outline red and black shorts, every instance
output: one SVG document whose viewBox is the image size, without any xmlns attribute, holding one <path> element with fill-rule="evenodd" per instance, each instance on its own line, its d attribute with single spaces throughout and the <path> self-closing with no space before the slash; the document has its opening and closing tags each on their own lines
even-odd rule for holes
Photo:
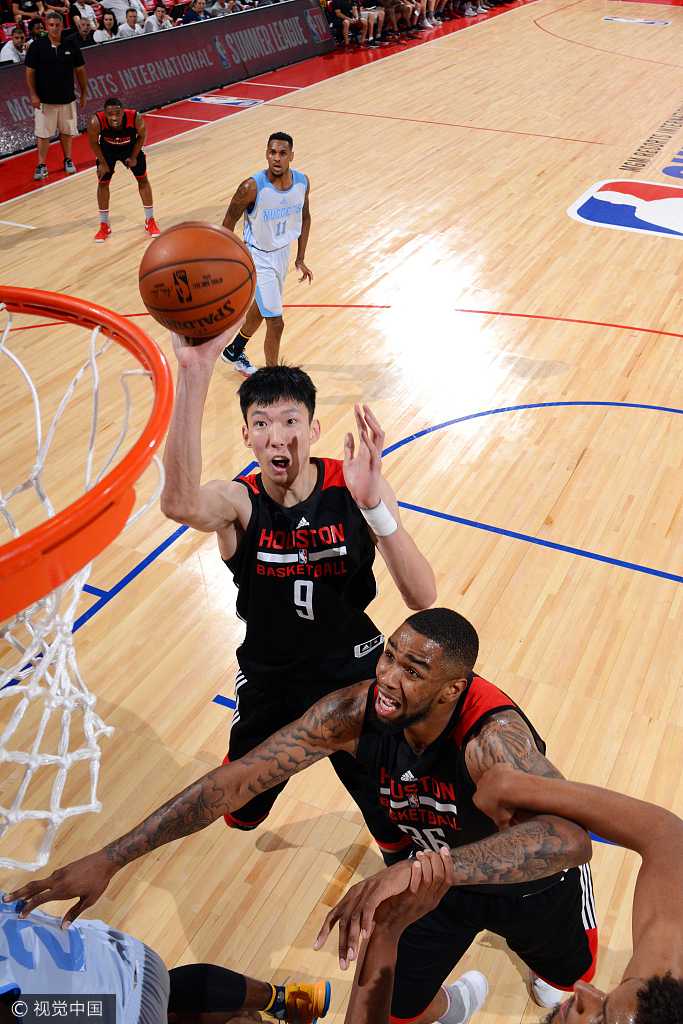
<svg viewBox="0 0 683 1024">
<path fill-rule="evenodd" d="M 135 144 L 124 146 L 115 146 L 103 141 L 99 144 L 109 171 L 98 179 L 100 183 L 108 183 L 111 179 L 115 170 L 115 166 L 117 161 L 124 163 L 127 158 L 131 156 Z M 147 173 L 146 157 L 144 151 L 140 151 L 137 156 L 136 165 L 130 169 L 137 180 L 146 177 Z"/>
<path fill-rule="evenodd" d="M 533 972 L 556 988 L 570 991 L 578 979 L 589 981 L 594 977 L 597 948 L 597 934 L 590 868 L 584 865 L 569 870 L 550 887 L 532 895 L 514 896 L 479 894 L 453 887 L 435 909 L 410 925 L 403 933 L 399 942 L 391 1014 L 391 1022 L 403 1024 L 414 1021 L 423 1014 L 479 932 L 487 930 L 505 939 L 509 948 L 520 957 Z"/>
</svg>

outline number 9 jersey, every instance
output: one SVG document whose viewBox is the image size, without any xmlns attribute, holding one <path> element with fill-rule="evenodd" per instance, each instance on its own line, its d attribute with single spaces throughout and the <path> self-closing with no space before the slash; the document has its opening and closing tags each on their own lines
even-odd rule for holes
<svg viewBox="0 0 683 1024">
<path fill-rule="evenodd" d="M 234 556 L 226 562 L 238 587 L 237 614 L 248 624 L 245 639 L 236 654 L 245 678 L 262 690 L 281 689 L 286 682 L 320 685 L 320 697 L 341 687 L 372 677 L 383 646 L 383 637 L 364 610 L 377 593 L 372 567 L 376 549 L 361 513 L 345 485 L 342 461 L 314 458 L 318 471 L 317 484 L 308 499 L 288 508 L 275 503 L 264 490 L 260 474 L 236 478 L 247 488 L 251 501 L 251 515 L 245 534 Z"/>
</svg>

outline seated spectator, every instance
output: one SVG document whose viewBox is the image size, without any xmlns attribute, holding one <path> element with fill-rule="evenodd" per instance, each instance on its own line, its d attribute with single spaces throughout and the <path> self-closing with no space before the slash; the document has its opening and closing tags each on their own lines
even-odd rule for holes
<svg viewBox="0 0 683 1024">
<path fill-rule="evenodd" d="M 212 18 L 225 16 L 243 10 L 244 8 L 240 0 L 217 0 L 210 9 L 209 13 Z"/>
<path fill-rule="evenodd" d="M 99 28 L 94 33 L 94 41 L 97 43 L 105 43 L 116 39 L 118 32 L 118 25 L 115 15 L 110 11 L 105 9 Z"/>
<path fill-rule="evenodd" d="M 361 6 L 360 11 L 360 18 L 367 23 L 367 37 L 362 45 L 377 48 L 379 45 L 379 37 L 382 31 L 385 15 L 383 6 L 374 6 L 374 0 L 367 0 L 369 6 Z"/>
<path fill-rule="evenodd" d="M 193 0 L 190 6 L 183 16 L 180 23 L 183 25 L 204 20 L 209 20 L 211 16 L 205 9 L 206 4 L 206 0 Z"/>
<path fill-rule="evenodd" d="M 65 38 L 72 40 L 81 48 L 93 45 L 95 45 L 94 30 L 95 23 L 91 19 L 92 15 L 81 15 L 76 30 L 69 33 Z"/>
<path fill-rule="evenodd" d="M 46 32 L 44 23 L 40 17 L 37 17 L 30 20 L 29 25 L 29 43 L 43 36 Z"/>
<path fill-rule="evenodd" d="M 144 34 L 143 29 L 137 22 L 137 12 L 135 8 L 131 7 L 126 10 L 126 23 L 119 28 L 118 37 L 120 39 L 130 38 L 134 36 Z"/>
<path fill-rule="evenodd" d="M 43 0 L 43 4 L 46 14 L 51 11 L 55 11 L 61 14 L 65 22 L 69 12 L 69 3 L 65 0 Z"/>
<path fill-rule="evenodd" d="M 341 24 L 345 49 L 348 53 L 352 48 L 349 42 L 349 31 L 351 27 L 361 29 L 361 46 L 364 42 L 368 26 L 367 21 L 363 21 L 358 15 L 357 7 L 348 0 L 333 0 L 333 15 L 338 28 Z"/>
<path fill-rule="evenodd" d="M 23 27 L 17 25 L 12 31 L 11 38 L 0 50 L 0 62 L 7 62 L 20 63 L 24 61 L 26 50 L 28 46 L 25 33 Z"/>
<path fill-rule="evenodd" d="M 102 9 L 110 12 L 116 17 L 117 24 L 122 25 L 126 20 L 126 13 L 129 8 L 133 7 L 137 13 L 137 21 L 142 27 L 147 17 L 147 12 L 141 0 L 101 0 Z"/>
<path fill-rule="evenodd" d="M 145 33 L 149 33 L 173 28 L 173 23 L 163 3 L 157 3 L 151 16 L 146 19 L 144 28 Z"/>
<path fill-rule="evenodd" d="M 94 25 L 96 21 L 91 5 L 95 3 L 95 0 L 75 0 L 71 4 L 68 12 L 69 18 L 74 28 L 77 28 L 81 17 L 87 17 Z"/>
<path fill-rule="evenodd" d="M 18 26 L 28 17 L 35 18 L 36 14 L 42 17 L 46 12 L 42 0 L 13 0 L 12 7 L 13 19 Z"/>
</svg>

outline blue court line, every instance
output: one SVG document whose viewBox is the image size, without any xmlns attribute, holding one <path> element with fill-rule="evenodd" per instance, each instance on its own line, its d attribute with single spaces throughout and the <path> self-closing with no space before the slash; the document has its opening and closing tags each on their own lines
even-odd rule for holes
<svg viewBox="0 0 683 1024">
<path fill-rule="evenodd" d="M 108 592 L 103 590 L 99 588 L 94 587 L 89 584 L 84 584 L 83 591 L 94 596 L 103 597 L 107 596 Z"/>
<path fill-rule="evenodd" d="M 535 537 L 496 527 L 418 506 L 399 501 L 399 507 L 429 515 L 452 522 L 515 539 L 524 541 L 528 543 L 579 556 L 673 581 L 679 583 L 683 583 L 683 577 L 656 569 L 643 566 L 585 550 L 545 540 Z"/>
<path fill-rule="evenodd" d="M 220 705 L 234 710 L 236 707 L 236 703 L 233 699 L 225 697 L 221 695 L 216 695 L 212 701 Z"/>
</svg>

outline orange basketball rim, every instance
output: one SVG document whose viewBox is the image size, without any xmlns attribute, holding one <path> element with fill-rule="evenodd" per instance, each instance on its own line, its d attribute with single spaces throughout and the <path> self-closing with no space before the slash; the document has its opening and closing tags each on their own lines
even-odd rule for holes
<svg viewBox="0 0 683 1024">
<path fill-rule="evenodd" d="M 155 393 L 151 413 L 142 434 L 128 454 L 91 490 L 43 524 L 0 547 L 0 622 L 15 615 L 59 586 L 81 569 L 115 539 L 124 527 L 135 502 L 134 484 L 148 466 L 167 429 L 173 405 L 173 390 L 171 373 L 162 352 L 144 331 L 121 316 L 91 302 L 55 293 L 0 285 L 0 303 L 4 303 L 9 312 L 43 316 L 91 329 L 100 326 L 102 334 L 127 349 L 151 375 Z"/>
</svg>

